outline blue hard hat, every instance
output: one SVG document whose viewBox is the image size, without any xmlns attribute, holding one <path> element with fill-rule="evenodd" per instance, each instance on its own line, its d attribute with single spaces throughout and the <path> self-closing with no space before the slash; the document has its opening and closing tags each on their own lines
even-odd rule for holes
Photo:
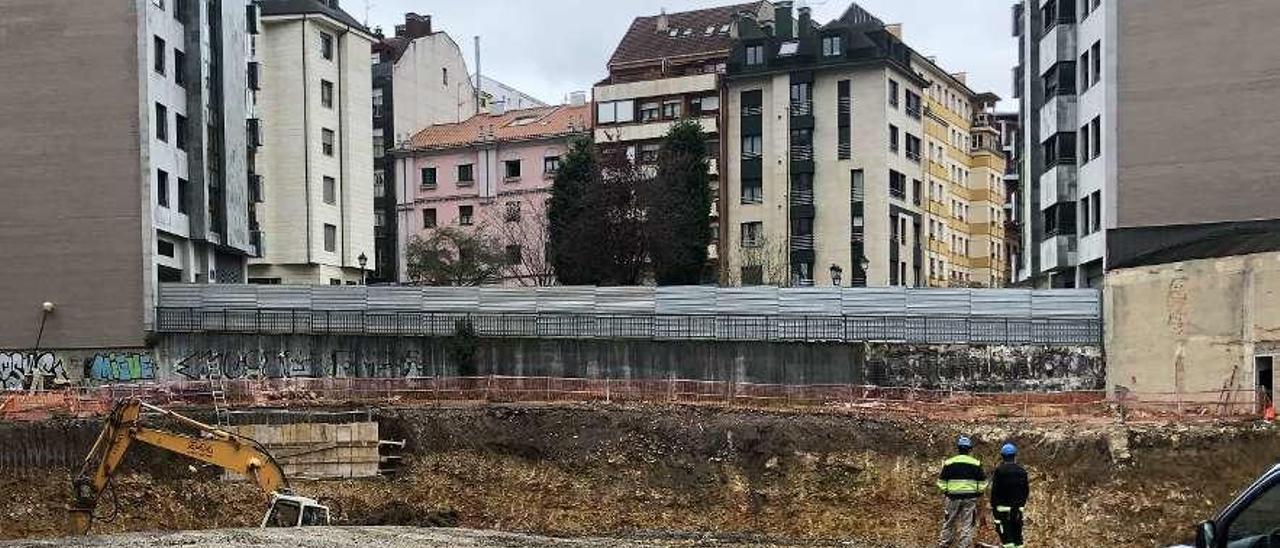
<svg viewBox="0 0 1280 548">
<path fill-rule="evenodd" d="M 1015 445 L 1011 443 L 1007 443 L 1002 446 L 1001 451 L 1001 455 L 1006 457 L 1013 456 L 1017 455 L 1017 449 Z"/>
<path fill-rule="evenodd" d="M 957 447 L 962 448 L 972 448 L 973 444 L 969 437 L 965 436 L 960 436 L 957 441 Z"/>
</svg>

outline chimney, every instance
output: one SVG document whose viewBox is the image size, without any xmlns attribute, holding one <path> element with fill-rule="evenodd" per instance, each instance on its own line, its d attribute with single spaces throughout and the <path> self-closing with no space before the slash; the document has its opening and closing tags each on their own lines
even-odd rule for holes
<svg viewBox="0 0 1280 548">
<path fill-rule="evenodd" d="M 790 39 L 794 37 L 792 10 L 792 0 L 783 0 L 775 3 L 775 11 L 774 22 L 776 30 L 775 36 L 782 39 Z"/>
<path fill-rule="evenodd" d="M 574 91 L 570 93 L 569 100 L 570 106 L 581 106 L 585 105 L 586 101 L 586 95 L 584 91 Z"/>
<path fill-rule="evenodd" d="M 885 30 L 898 39 L 901 40 L 903 39 L 902 24 L 896 23 L 892 24 L 885 25 Z"/>
<path fill-rule="evenodd" d="M 797 34 L 802 37 L 808 36 L 811 32 L 812 28 L 812 23 L 811 8 L 807 6 L 799 8 L 798 24 L 799 26 Z"/>
<path fill-rule="evenodd" d="M 398 32 L 397 36 L 405 37 L 411 40 L 432 34 L 432 21 L 430 16 L 425 16 L 410 12 L 406 14 L 403 34 Z"/>
<path fill-rule="evenodd" d="M 662 9 L 660 15 L 658 16 L 656 24 L 657 28 L 656 29 L 658 33 L 668 33 L 670 26 L 669 18 L 664 9 Z"/>
<path fill-rule="evenodd" d="M 490 108 L 490 114 L 494 116 L 500 116 L 504 115 L 506 111 L 505 106 L 505 101 L 501 100 L 496 100 L 491 103 Z"/>
<path fill-rule="evenodd" d="M 331 8 L 336 9 L 340 9 L 339 4 L 339 0 L 324 0 L 325 4 L 326 4 Z"/>
</svg>

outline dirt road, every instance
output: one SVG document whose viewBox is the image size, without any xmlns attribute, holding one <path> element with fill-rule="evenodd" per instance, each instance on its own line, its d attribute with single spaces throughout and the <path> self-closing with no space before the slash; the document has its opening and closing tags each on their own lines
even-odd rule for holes
<svg viewBox="0 0 1280 548">
<path fill-rule="evenodd" d="M 869 545 L 847 543 L 831 544 L 800 543 L 758 540 L 730 540 L 684 535 L 676 537 L 562 539 L 476 530 L 393 527 L 332 527 L 296 529 L 244 529 L 133 534 L 93 537 L 82 539 L 51 539 L 35 541 L 0 542 L 0 547 L 27 547 L 78 546 L 108 548 L 145 548 L 154 547 L 177 548 L 259 548 L 265 546 L 284 546 L 302 548 L 366 548 L 374 546 L 392 548 L 613 548 L 651 547 L 658 548 L 696 547 L 715 548 L 759 548 L 781 546 L 873 548 Z"/>
</svg>

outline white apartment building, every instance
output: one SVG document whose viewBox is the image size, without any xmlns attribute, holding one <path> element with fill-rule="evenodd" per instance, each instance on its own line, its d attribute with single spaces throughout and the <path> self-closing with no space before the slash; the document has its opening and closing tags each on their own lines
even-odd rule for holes
<svg viewBox="0 0 1280 548">
<path fill-rule="evenodd" d="M 250 263 L 251 283 L 334 284 L 361 284 L 376 259 L 374 246 L 372 113 L 371 74 L 371 34 L 338 6 L 337 0 L 261 0 L 263 32 L 257 50 L 263 66 L 262 89 L 258 93 L 258 108 L 261 113 L 262 141 L 256 166 L 263 177 L 259 221 L 265 234 L 261 257 Z"/>
</svg>

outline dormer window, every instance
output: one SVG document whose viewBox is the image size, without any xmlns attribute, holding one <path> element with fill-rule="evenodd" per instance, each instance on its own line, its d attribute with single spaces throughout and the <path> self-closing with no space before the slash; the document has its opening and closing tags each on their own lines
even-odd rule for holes
<svg viewBox="0 0 1280 548">
<path fill-rule="evenodd" d="M 746 46 L 746 65 L 760 65 L 764 63 L 764 49 L 762 45 Z"/>
<path fill-rule="evenodd" d="M 798 52 L 799 42 L 797 41 L 788 41 L 790 42 L 785 42 L 780 45 L 778 55 L 781 56 L 790 56 L 794 55 Z"/>
<path fill-rule="evenodd" d="M 822 38 L 823 56 L 826 57 L 832 57 L 841 55 L 843 49 L 842 46 L 842 37 L 839 35 L 831 35 Z"/>
</svg>

